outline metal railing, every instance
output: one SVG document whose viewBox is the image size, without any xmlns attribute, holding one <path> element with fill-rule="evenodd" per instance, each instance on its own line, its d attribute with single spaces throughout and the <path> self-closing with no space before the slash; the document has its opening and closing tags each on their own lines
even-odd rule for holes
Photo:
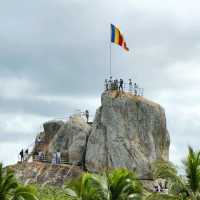
<svg viewBox="0 0 200 200">
<path fill-rule="evenodd" d="M 57 165 L 61 164 L 74 165 L 81 166 L 81 163 L 77 162 L 78 163 L 72 163 L 68 161 L 68 160 L 61 157 L 58 162 L 52 162 L 53 158 L 52 158 L 47 155 L 40 156 L 38 155 L 31 155 L 34 162 L 35 161 L 45 163 L 53 164 Z"/>
<path fill-rule="evenodd" d="M 116 90 L 120 91 L 127 92 L 131 93 L 137 96 L 144 96 L 144 88 L 138 87 L 138 85 L 134 85 L 127 83 L 123 83 L 122 89 L 119 85 L 119 84 L 112 82 L 113 83 L 108 83 L 104 85 L 104 90 Z"/>
</svg>

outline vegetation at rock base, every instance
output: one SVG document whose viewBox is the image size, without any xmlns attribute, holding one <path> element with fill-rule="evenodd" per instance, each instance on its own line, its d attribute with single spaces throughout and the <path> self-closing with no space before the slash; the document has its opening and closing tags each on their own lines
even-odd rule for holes
<svg viewBox="0 0 200 200">
<path fill-rule="evenodd" d="M 66 200 L 66 196 L 63 188 L 62 187 L 48 186 L 43 186 L 41 187 L 37 185 L 35 187 L 37 188 L 39 200 Z"/>
<path fill-rule="evenodd" d="M 168 182 L 168 186 L 169 194 L 155 193 L 151 194 L 147 199 L 148 200 L 166 199 L 189 200 L 200 200 L 200 151 L 195 152 L 191 147 L 189 147 L 189 151 L 187 156 L 183 163 L 184 165 L 185 175 L 184 177 L 179 175 L 178 175 L 176 167 L 171 163 L 169 162 L 160 161 L 156 161 L 153 165 L 153 169 L 154 179 L 159 178 L 163 178 Z"/>
<path fill-rule="evenodd" d="M 33 187 L 29 186 L 24 186 L 19 184 L 16 179 L 13 172 L 12 171 L 8 169 L 4 169 L 2 164 L 0 162 L 0 200 L 37 200 L 37 198 L 35 194 L 36 192 Z"/>
<path fill-rule="evenodd" d="M 80 200 L 78 199 L 85 200 L 116 200 L 139 199 L 137 200 L 142 199 L 142 187 L 135 174 L 135 173 L 129 171 L 125 169 L 117 169 L 100 175 L 87 173 L 83 174 L 79 179 L 70 181 L 70 182 L 66 184 L 66 191 L 67 199 L 70 200 Z"/>
<path fill-rule="evenodd" d="M 124 169 L 117 169 L 100 174 L 88 173 L 83 173 L 81 177 L 67 181 L 63 187 L 43 186 L 35 185 L 37 186 L 32 186 L 20 185 L 17 181 L 12 171 L 3 168 L 1 163 L 0 166 L 0 200 L 76 200 L 200 200 L 200 151 L 194 151 L 190 146 L 189 149 L 188 154 L 184 162 L 185 177 L 178 175 L 177 169 L 172 163 L 165 161 L 155 161 L 152 166 L 152 173 L 155 179 L 165 179 L 168 190 L 168 193 L 156 192 L 145 192 L 135 173 Z"/>
</svg>

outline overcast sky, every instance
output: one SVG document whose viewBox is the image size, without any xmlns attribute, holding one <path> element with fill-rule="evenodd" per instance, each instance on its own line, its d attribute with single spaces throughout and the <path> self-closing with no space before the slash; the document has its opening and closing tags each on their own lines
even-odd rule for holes
<svg viewBox="0 0 200 200">
<path fill-rule="evenodd" d="M 33 143 L 36 133 L 41 130 L 42 123 L 50 119 L 66 117 L 77 109 L 85 110 L 87 107 L 93 115 L 100 104 L 100 96 L 103 89 L 103 79 L 109 75 L 109 52 L 110 22 L 119 26 L 130 50 L 129 54 L 116 45 L 112 45 L 112 56 L 113 76 L 127 80 L 130 76 L 141 86 L 145 88 L 145 97 L 159 103 L 166 109 L 167 123 L 171 138 L 170 159 L 177 164 L 184 158 L 188 145 L 198 148 L 200 144 L 199 136 L 200 124 L 200 96 L 199 92 L 200 86 L 200 27 L 199 23 L 200 19 L 200 3 L 196 0 L 169 0 L 165 1 L 155 0 L 72 0 L 41 0 L 29 1 L 25 0 L 13 1 L 9 0 L 5 1 L 1 0 L 0 13 L 0 110 L 0 160 L 7 164 L 16 162 L 18 152 L 22 147 L 26 148 Z"/>
</svg>

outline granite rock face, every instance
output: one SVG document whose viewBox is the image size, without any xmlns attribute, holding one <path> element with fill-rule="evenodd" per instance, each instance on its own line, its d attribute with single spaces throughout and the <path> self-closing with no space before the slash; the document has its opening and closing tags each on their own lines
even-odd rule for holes
<svg viewBox="0 0 200 200">
<path fill-rule="evenodd" d="M 17 179 L 22 183 L 27 184 L 38 184 L 47 185 L 62 186 L 66 180 L 68 180 L 74 178 L 78 176 L 82 173 L 82 169 L 81 168 L 77 166 L 65 165 L 53 165 L 46 163 L 37 162 L 33 162 L 29 163 L 30 162 L 24 162 L 23 164 L 19 163 L 15 165 L 9 166 L 8 168 L 13 170 L 15 174 Z"/>
<path fill-rule="evenodd" d="M 93 122 L 88 124 L 85 119 L 78 116 L 71 117 L 66 121 L 52 121 L 43 123 L 44 131 L 39 134 L 41 141 L 34 146 L 33 154 L 40 151 L 44 153 L 45 157 L 44 163 L 35 161 L 19 165 L 13 167 L 16 171 L 17 176 L 22 182 L 27 183 L 56 184 L 62 185 L 65 180 L 69 178 L 69 170 L 74 169 L 72 176 L 78 176 L 82 171 L 82 169 L 86 169 L 91 172 L 100 172 L 104 170 L 115 168 L 127 168 L 130 170 L 136 170 L 140 178 L 145 179 L 151 179 L 151 171 L 150 167 L 152 162 L 158 159 L 168 160 L 170 140 L 166 125 L 165 111 L 161 106 L 142 97 L 135 96 L 130 93 L 123 93 L 116 91 L 110 91 L 102 93 L 101 106 L 97 109 L 95 118 Z M 52 160 L 52 156 L 57 150 L 61 152 L 62 165 L 49 164 Z"/>
<path fill-rule="evenodd" d="M 150 166 L 151 162 L 157 159 L 161 159 L 168 160 L 170 140 L 166 125 L 166 121 L 164 109 L 161 106 L 142 97 L 138 97 L 128 93 L 120 93 L 116 91 L 102 93 L 102 106 L 97 110 L 93 125 L 92 130 L 87 143 L 86 160 L 86 166 L 89 171 L 97 172 L 106 169 L 121 167 L 127 168 L 131 170 L 135 170 L 138 172 L 139 176 L 149 178 L 150 176 Z"/>
<path fill-rule="evenodd" d="M 77 164 L 82 165 L 85 159 L 85 155 L 88 137 L 91 131 L 91 126 L 86 123 L 85 120 L 79 117 L 73 117 L 68 121 L 59 129 L 49 145 L 49 153 L 53 153 L 59 150 L 64 158 L 71 164 Z"/>
</svg>

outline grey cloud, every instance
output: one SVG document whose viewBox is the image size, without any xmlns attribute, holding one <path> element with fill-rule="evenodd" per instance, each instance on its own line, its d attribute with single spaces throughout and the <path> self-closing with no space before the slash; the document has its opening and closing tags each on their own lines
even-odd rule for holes
<svg viewBox="0 0 200 200">
<path fill-rule="evenodd" d="M 180 110 L 190 106 L 198 104 L 199 96 L 191 96 L 187 99 L 191 93 L 183 85 L 187 85 L 191 88 L 199 84 L 198 80 L 187 80 L 180 76 L 181 70 L 175 70 L 174 64 L 181 66 L 184 62 L 184 69 L 191 68 L 195 64 L 200 62 L 198 53 L 200 46 L 200 29 L 197 22 L 200 16 L 193 1 L 189 3 L 185 1 L 169 1 L 164 4 L 160 1 L 156 0 L 149 2 L 140 1 L 136 2 L 130 0 L 104 1 L 85 1 L 73 0 L 69 1 L 61 0 L 56 1 L 50 0 L 28 2 L 24 0 L 16 2 L 8 1 L 2 3 L 0 9 L 1 16 L 0 21 L 0 78 L 8 82 L 11 77 L 28 80 L 36 86 L 33 90 L 25 90 L 20 92 L 18 97 L 0 95 L 0 113 L 19 114 L 27 114 L 48 117 L 65 115 L 65 112 L 71 112 L 78 107 L 82 109 L 88 106 L 93 114 L 100 103 L 95 100 L 99 98 L 103 88 L 104 78 L 108 76 L 109 68 L 109 23 L 112 22 L 120 26 L 131 52 L 127 53 L 115 45 L 112 45 L 112 58 L 113 76 L 118 78 L 123 77 L 126 81 L 130 77 L 145 89 L 145 96 L 162 104 L 166 108 L 169 124 L 169 128 L 176 148 L 179 153 L 182 145 L 187 143 L 180 139 L 190 129 L 182 124 L 188 123 L 179 114 L 174 115 L 173 111 L 178 105 Z M 199 127 L 193 123 L 192 113 L 189 118 L 192 124 L 191 135 L 196 138 Z M 21 138 L 18 133 L 7 133 L 7 141 L 13 138 Z M 190 142 L 196 146 L 197 142 L 191 139 Z M 53 101 L 54 96 L 62 99 Z M 173 121 L 180 121 L 174 125 Z M 5 137 L 1 135 L 0 139 Z M 84 96 L 85 100 L 81 101 Z"/>
</svg>

